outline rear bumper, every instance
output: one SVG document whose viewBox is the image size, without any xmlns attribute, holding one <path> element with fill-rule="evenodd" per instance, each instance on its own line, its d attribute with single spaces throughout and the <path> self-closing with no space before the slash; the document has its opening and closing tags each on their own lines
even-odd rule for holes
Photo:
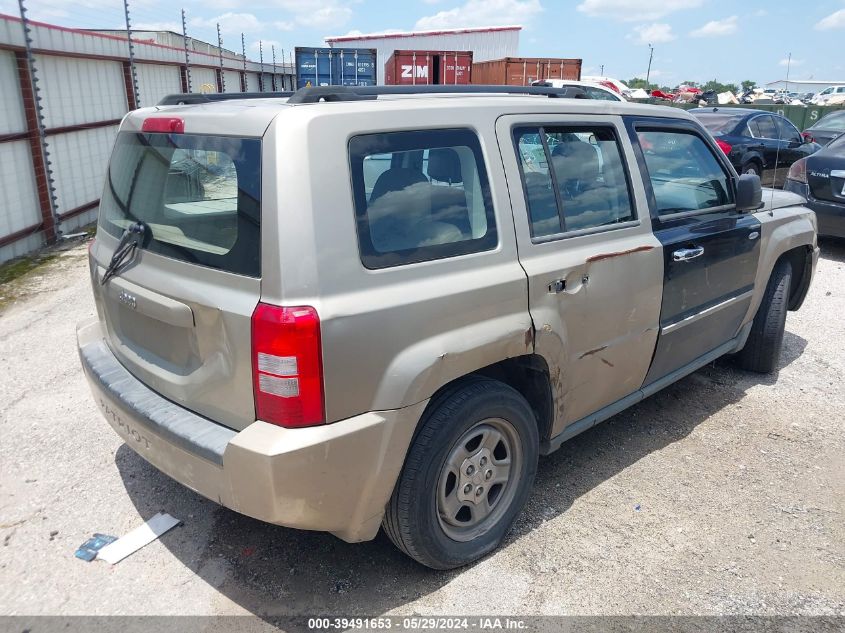
<svg viewBox="0 0 845 633">
<path fill-rule="evenodd" d="M 278 525 L 330 532 L 347 542 L 367 541 L 376 535 L 415 428 L 427 402 L 394 411 L 371 412 L 328 425 L 299 429 L 287 429 L 259 421 L 239 432 L 220 425 L 167 400 L 133 377 L 116 359 L 105 342 L 99 322 L 95 319 L 78 324 L 77 335 L 80 358 L 96 402 L 107 421 L 134 451 L 165 474 L 202 495 L 237 512 Z"/>
<path fill-rule="evenodd" d="M 845 238 L 845 204 L 818 200 L 814 198 L 808 200 L 807 206 L 815 212 L 818 220 L 818 234 L 822 236 L 830 236 L 834 237 Z"/>
<path fill-rule="evenodd" d="M 806 206 L 816 213 L 818 224 L 818 235 L 845 238 L 845 204 L 817 199 L 810 193 L 808 185 L 787 179 L 784 189 L 803 196 L 807 199 Z"/>
</svg>

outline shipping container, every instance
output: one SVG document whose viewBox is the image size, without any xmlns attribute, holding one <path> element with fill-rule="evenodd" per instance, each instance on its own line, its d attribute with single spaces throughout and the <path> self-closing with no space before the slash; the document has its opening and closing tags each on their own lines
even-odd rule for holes
<svg viewBox="0 0 845 633">
<path fill-rule="evenodd" d="M 527 58 L 507 57 L 502 59 L 474 63 L 472 70 L 472 83 L 487 85 L 511 85 L 528 86 L 535 80 L 557 79 L 580 80 L 582 59 L 546 58 Z"/>
<path fill-rule="evenodd" d="M 461 85 L 470 83 L 473 57 L 473 51 L 395 50 L 385 65 L 385 85 Z"/>
<path fill-rule="evenodd" d="M 377 57 L 375 49 L 332 48 L 317 48 L 295 47 L 295 61 L 297 80 L 297 88 L 313 86 L 343 85 L 352 86 L 372 86 L 376 84 L 377 69 L 376 65 Z"/>
</svg>

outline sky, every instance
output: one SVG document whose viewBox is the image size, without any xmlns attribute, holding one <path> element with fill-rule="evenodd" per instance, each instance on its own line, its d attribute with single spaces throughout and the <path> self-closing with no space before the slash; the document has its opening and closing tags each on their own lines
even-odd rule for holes
<svg viewBox="0 0 845 633">
<path fill-rule="evenodd" d="M 238 49 L 244 32 L 249 58 L 258 60 L 260 40 L 267 62 L 274 46 L 278 60 L 297 46 L 324 46 L 324 36 L 403 30 L 415 30 L 521 24 L 519 56 L 582 57 L 584 74 L 603 74 L 625 80 L 646 74 L 651 43 L 654 50 L 651 81 L 671 87 L 688 80 L 702 82 L 712 79 L 731 84 L 749 79 L 761 84 L 787 77 L 787 61 L 791 53 L 790 78 L 845 82 L 845 0 L 672 0 L 249 0 L 128 0 L 133 28 L 182 31 L 180 8 L 185 8 L 188 35 L 216 43 L 216 24 L 220 22 L 225 48 Z M 81 28 L 124 28 L 123 0 L 25 0 L 30 19 Z M 0 0 L 0 12 L 18 15 L 17 0 Z"/>
</svg>

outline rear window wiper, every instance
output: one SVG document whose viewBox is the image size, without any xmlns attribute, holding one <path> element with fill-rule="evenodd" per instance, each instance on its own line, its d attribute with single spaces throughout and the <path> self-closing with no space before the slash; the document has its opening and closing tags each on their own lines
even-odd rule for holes
<svg viewBox="0 0 845 633">
<path fill-rule="evenodd" d="M 103 285 L 114 276 L 118 274 L 120 270 L 129 259 L 135 251 L 139 244 L 143 242 L 150 229 L 141 221 L 136 221 L 128 226 L 125 230 L 113 254 L 100 282 Z"/>
</svg>

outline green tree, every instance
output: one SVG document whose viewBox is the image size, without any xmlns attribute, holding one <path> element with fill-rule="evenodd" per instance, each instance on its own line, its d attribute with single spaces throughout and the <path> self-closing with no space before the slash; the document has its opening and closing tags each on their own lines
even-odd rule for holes
<svg viewBox="0 0 845 633">
<path fill-rule="evenodd" d="M 642 78 L 636 77 L 631 79 L 626 82 L 629 88 L 634 89 L 644 89 L 649 91 L 654 90 L 658 88 L 657 84 L 647 82 Z"/>
<path fill-rule="evenodd" d="M 704 91 L 712 90 L 716 92 L 716 93 L 731 92 L 735 93 L 739 91 L 735 84 L 724 84 L 714 79 L 704 84 L 701 88 Z"/>
<path fill-rule="evenodd" d="M 743 91 L 752 90 L 755 86 L 756 88 L 756 82 L 751 80 L 743 80 L 741 83 L 741 87 Z"/>
</svg>

